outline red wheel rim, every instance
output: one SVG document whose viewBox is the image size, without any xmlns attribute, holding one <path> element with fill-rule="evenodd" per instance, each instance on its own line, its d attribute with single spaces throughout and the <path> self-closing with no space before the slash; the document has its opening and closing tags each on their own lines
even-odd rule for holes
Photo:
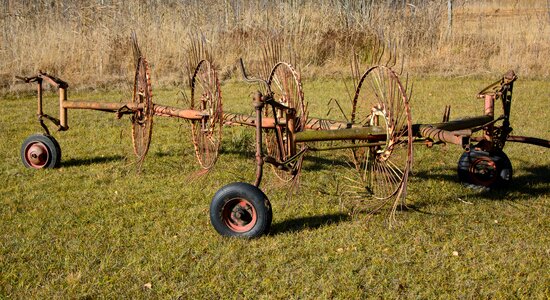
<svg viewBox="0 0 550 300">
<path fill-rule="evenodd" d="M 43 143 L 39 142 L 33 142 L 26 146 L 25 151 L 25 157 L 26 161 L 31 167 L 36 169 L 43 168 L 47 163 L 50 156 L 49 150 Z"/>
<path fill-rule="evenodd" d="M 222 217 L 224 224 L 234 232 L 246 232 L 252 229 L 255 225 L 257 221 L 257 213 L 254 207 L 248 200 L 239 198 L 235 198 L 230 200 L 226 202 L 222 209 Z"/>
<path fill-rule="evenodd" d="M 485 186 L 489 186 L 495 182 L 497 178 L 497 167 L 495 162 L 491 159 L 487 157 L 478 157 L 470 164 L 469 173 L 473 182 L 479 185 Z"/>
</svg>

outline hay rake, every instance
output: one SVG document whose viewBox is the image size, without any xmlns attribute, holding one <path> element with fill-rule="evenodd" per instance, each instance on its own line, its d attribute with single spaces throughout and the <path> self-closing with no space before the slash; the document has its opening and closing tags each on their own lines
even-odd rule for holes
<svg viewBox="0 0 550 300">
<path fill-rule="evenodd" d="M 370 210 L 376 210 L 390 204 L 394 213 L 397 206 L 404 203 L 408 176 L 412 165 L 413 143 L 420 142 L 430 145 L 437 143 L 449 143 L 459 145 L 465 150 L 458 162 L 458 174 L 461 181 L 487 187 L 495 187 L 510 181 L 512 174 L 512 165 L 502 150 L 507 141 L 527 143 L 550 148 L 550 141 L 535 138 L 509 135 L 512 131 L 509 121 L 513 84 L 517 78 L 513 71 L 506 73 L 503 77 L 480 92 L 477 96 L 485 101 L 484 115 L 449 121 L 450 107 L 446 107 L 443 122 L 432 124 L 412 124 L 407 84 L 403 85 L 397 72 L 385 65 L 372 66 L 359 77 L 352 103 L 351 117 L 346 121 L 339 121 L 309 117 L 299 73 L 287 62 L 276 62 L 266 79 L 249 77 L 241 60 L 240 66 L 245 81 L 259 83 L 265 87 L 264 93 L 257 91 L 253 97 L 255 116 L 223 112 L 220 82 L 214 65 L 207 59 L 199 60 L 191 78 L 191 100 L 187 109 L 154 104 L 148 62 L 141 53 L 134 36 L 134 49 L 136 65 L 132 100 L 126 103 L 115 103 L 80 101 L 68 101 L 67 96 L 68 84 L 63 80 L 42 72 L 32 77 L 17 77 L 22 81 L 37 84 L 38 120 L 45 133 L 32 135 L 24 141 L 21 150 L 21 158 L 26 167 L 39 169 L 59 166 L 61 159 L 61 148 L 43 121 L 48 119 L 61 131 L 68 130 L 67 113 L 68 109 L 89 109 L 116 113 L 117 117 L 130 116 L 134 151 L 140 166 L 149 150 L 154 116 L 183 118 L 190 121 L 192 140 L 199 165 L 206 170 L 213 167 L 218 157 L 223 126 L 242 125 L 255 127 L 256 161 L 256 177 L 254 183 L 231 183 L 219 189 L 211 201 L 210 212 L 211 224 L 223 236 L 256 237 L 268 232 L 273 217 L 269 199 L 260 189 L 265 163 L 273 165 L 277 177 L 288 182 L 295 180 L 300 173 L 303 157 L 307 152 L 343 149 L 351 149 L 352 164 L 358 170 L 362 196 L 371 199 Z M 59 118 L 44 114 L 42 96 L 44 80 L 57 88 L 59 93 Z M 495 118 L 494 106 L 497 99 L 502 101 L 503 115 Z M 341 141 L 326 147 L 315 147 L 315 142 Z M 477 132 L 483 132 L 482 136 L 472 136 Z"/>
</svg>

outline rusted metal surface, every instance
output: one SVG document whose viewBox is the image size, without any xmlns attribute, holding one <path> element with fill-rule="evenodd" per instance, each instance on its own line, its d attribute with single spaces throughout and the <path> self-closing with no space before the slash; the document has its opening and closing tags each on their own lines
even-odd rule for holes
<svg viewBox="0 0 550 300">
<path fill-rule="evenodd" d="M 504 74 L 502 78 L 491 84 L 478 93 L 478 97 L 480 98 L 484 98 L 488 95 L 499 96 L 505 91 L 506 87 L 512 85 L 514 81 L 518 78 L 513 70 L 509 70 L 508 72 Z"/>
<path fill-rule="evenodd" d="M 532 137 L 521 136 L 509 135 L 506 140 L 510 142 L 515 142 L 529 144 L 542 147 L 549 148 L 550 148 L 550 140 L 548 140 Z M 472 137 L 472 141 L 480 142 L 481 141 L 485 139 L 482 137 Z"/>
<path fill-rule="evenodd" d="M 507 136 L 507 141 L 523 143 L 530 144 L 543 147 L 550 148 L 550 140 L 546 140 L 538 138 L 522 136 Z"/>
<path fill-rule="evenodd" d="M 352 124 L 347 122 L 339 121 L 324 119 L 312 118 L 308 118 L 305 123 L 304 128 L 307 130 L 335 130 L 348 128 L 355 127 L 362 127 L 362 125 L 356 124 Z"/>
<path fill-rule="evenodd" d="M 357 140 L 380 141 L 386 140 L 387 136 L 387 133 L 384 127 L 376 126 L 370 126 L 372 127 L 354 128 L 345 129 L 327 130 L 305 131 L 296 133 L 295 138 L 296 142 L 305 142 L 324 141 L 347 140 Z"/>
<path fill-rule="evenodd" d="M 256 120 L 257 118 L 256 127 L 256 150 L 255 154 L 256 164 L 256 178 L 253 186 L 259 187 L 261 183 L 263 174 L 263 169 L 264 159 L 262 147 L 262 133 L 263 129 L 261 125 L 262 123 L 262 110 L 264 107 L 264 102 L 262 101 L 262 97 L 261 93 L 257 92 L 254 96 L 254 100 L 253 102 L 256 113 Z"/>
<path fill-rule="evenodd" d="M 127 103 L 113 102 L 102 102 L 80 101 L 64 101 L 62 105 L 66 109 L 79 109 L 96 110 L 110 112 L 116 112 L 126 108 L 132 111 L 143 110 L 145 104 L 139 103 L 135 103 L 131 102 Z"/>
<path fill-rule="evenodd" d="M 132 101 L 133 105 L 142 105 L 143 109 L 133 111 L 131 116 L 132 128 L 132 137 L 134 152 L 138 159 L 138 164 L 141 166 L 148 151 L 151 139 L 154 113 L 153 106 L 151 80 L 148 61 L 143 56 L 139 56 L 137 62 Z"/>
<path fill-rule="evenodd" d="M 41 168 L 46 165 L 49 152 L 47 148 L 43 143 L 39 142 L 31 143 L 24 152 L 28 162 L 33 168 Z"/>
<path fill-rule="evenodd" d="M 208 113 L 196 110 L 188 109 L 184 109 L 168 106 L 154 104 L 153 107 L 154 114 L 158 116 L 180 118 L 192 121 L 196 121 L 201 120 L 210 115 Z"/>
<path fill-rule="evenodd" d="M 59 104 L 60 110 L 59 115 L 60 125 L 63 129 L 68 127 L 68 124 L 67 108 L 63 107 L 63 103 L 66 101 L 67 97 L 67 92 L 66 87 L 60 87 L 59 90 Z"/>
<path fill-rule="evenodd" d="M 451 121 L 442 123 L 427 124 L 421 125 L 423 124 L 417 124 L 414 126 L 427 126 L 432 127 L 438 129 L 449 131 L 453 131 L 482 126 L 489 123 L 494 120 L 492 116 L 479 116 L 475 117 L 470 117 Z"/>
<path fill-rule="evenodd" d="M 359 124 L 352 124 L 342 121 L 337 121 L 328 119 L 312 118 L 308 118 L 304 125 L 304 130 L 335 130 L 349 128 L 358 128 L 363 126 Z M 226 112 L 223 113 L 224 125 L 242 125 L 256 127 L 256 117 L 252 115 L 241 114 Z M 271 129 L 275 128 L 275 124 L 286 125 L 288 121 L 284 118 L 278 118 L 276 122 L 274 118 L 264 116 L 262 119 L 262 127 L 265 129 Z"/>
<path fill-rule="evenodd" d="M 419 136 L 427 138 L 434 140 L 463 146 L 469 143 L 468 137 L 461 134 L 465 132 L 459 132 L 459 133 L 442 129 L 437 128 L 430 125 L 421 125 L 419 128 Z"/>
<path fill-rule="evenodd" d="M 297 145 L 295 141 L 295 134 L 304 130 L 305 124 L 308 117 L 307 106 L 305 102 L 300 75 L 291 64 L 278 61 L 271 69 L 269 76 L 265 82 L 268 93 L 262 96 L 266 106 L 262 117 L 269 121 L 273 120 L 274 130 L 266 130 L 263 134 L 266 147 L 266 155 L 272 157 L 278 162 L 285 162 L 284 167 L 278 166 L 274 164 L 272 169 L 277 177 L 285 182 L 296 182 L 300 173 L 302 164 L 303 156 L 294 156 L 298 152 L 303 152 L 305 145 Z"/>
<path fill-rule="evenodd" d="M 258 116 L 254 116 L 242 114 L 228 113 L 223 114 L 224 125 L 240 125 L 247 126 L 256 127 L 257 117 Z M 262 117 L 261 122 L 261 127 L 265 129 L 274 129 L 276 123 L 274 118 Z M 285 124 L 285 122 L 282 118 L 277 121 L 278 124 Z"/>
</svg>

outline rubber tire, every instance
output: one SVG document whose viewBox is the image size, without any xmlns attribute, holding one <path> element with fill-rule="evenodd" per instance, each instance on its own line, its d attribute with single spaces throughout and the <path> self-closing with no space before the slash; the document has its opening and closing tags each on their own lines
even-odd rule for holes
<svg viewBox="0 0 550 300">
<path fill-rule="evenodd" d="M 210 217 L 211 223 L 214 228 L 220 235 L 228 237 L 255 238 L 268 233 L 272 222 L 272 209 L 269 201 L 266 195 L 258 188 L 247 183 L 240 182 L 236 182 L 227 185 L 218 190 L 211 201 L 210 210 Z M 225 204 L 236 198 L 245 199 L 252 205 L 256 213 L 256 222 L 252 228 L 244 232 L 238 232 L 231 229 L 224 221 L 222 212 Z"/>
<path fill-rule="evenodd" d="M 56 139 L 52 136 L 43 134 L 35 134 L 28 137 L 23 143 L 21 147 L 20 154 L 23 165 L 27 168 L 32 168 L 39 169 L 32 166 L 26 159 L 25 151 L 28 145 L 38 142 L 42 143 L 47 149 L 50 154 L 45 164 L 42 168 L 56 168 L 60 166 L 61 158 L 61 148 L 59 144 Z"/>
<path fill-rule="evenodd" d="M 512 178 L 513 170 L 511 163 L 509 159 L 504 152 L 498 151 L 491 153 L 479 150 L 471 150 L 471 151 L 463 153 L 458 162 L 458 177 L 461 182 L 476 186 L 480 186 L 490 188 L 497 188 L 509 184 Z M 494 175 L 490 178 L 480 178 L 478 174 L 472 173 L 470 169 L 473 164 L 483 160 L 490 163 L 494 163 L 495 168 Z"/>
</svg>

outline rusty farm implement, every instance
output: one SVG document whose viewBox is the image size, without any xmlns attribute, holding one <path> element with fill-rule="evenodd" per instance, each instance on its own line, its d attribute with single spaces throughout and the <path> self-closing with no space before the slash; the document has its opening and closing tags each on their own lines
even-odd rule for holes
<svg viewBox="0 0 550 300">
<path fill-rule="evenodd" d="M 263 92 L 256 92 L 252 102 L 256 115 L 235 114 L 223 111 L 220 83 L 215 66 L 208 60 L 200 60 L 191 77 L 191 100 L 187 108 L 165 106 L 153 102 L 148 62 L 135 44 L 136 66 L 132 99 L 126 103 L 115 103 L 80 101 L 68 101 L 67 96 L 68 83 L 44 72 L 32 77 L 18 77 L 25 82 L 37 84 L 37 119 L 46 133 L 32 135 L 25 140 L 21 148 L 21 156 L 24 166 L 32 168 L 49 168 L 59 166 L 61 158 L 61 147 L 51 135 L 44 121 L 49 120 L 61 131 L 68 130 L 67 111 L 71 109 L 89 109 L 116 113 L 117 117 L 130 115 L 133 147 L 139 163 L 144 160 L 150 144 L 154 116 L 173 117 L 189 120 L 191 124 L 191 134 L 197 159 L 202 168 L 211 169 L 218 158 L 223 126 L 237 125 L 255 128 L 256 177 L 253 183 L 230 183 L 217 191 L 210 204 L 210 220 L 215 229 L 223 236 L 257 237 L 267 232 L 271 224 L 272 212 L 268 198 L 259 188 L 266 163 L 272 165 L 277 176 L 284 181 L 293 181 L 300 173 L 303 159 L 306 152 L 350 149 L 351 164 L 358 171 L 362 197 L 371 199 L 371 209 L 376 210 L 388 205 L 394 209 L 404 201 L 408 178 L 412 165 L 413 143 L 419 142 L 427 144 L 446 143 L 459 145 L 465 150 L 458 162 L 458 175 L 461 181 L 487 187 L 495 187 L 510 181 L 512 174 L 512 165 L 503 150 L 506 142 L 521 142 L 550 148 L 550 141 L 535 138 L 509 135 L 512 130 L 509 123 L 513 85 L 517 76 L 511 71 L 479 93 L 478 97 L 484 101 L 484 115 L 449 121 L 450 108 L 446 108 L 443 122 L 431 124 L 413 124 L 406 83 L 401 82 L 398 74 L 391 67 L 380 65 L 370 67 L 358 78 L 350 115 L 347 121 L 337 121 L 310 117 L 302 88 L 300 75 L 289 63 L 276 62 L 266 79 L 249 78 L 241 60 L 241 70 L 246 81 L 258 83 L 263 86 Z M 56 87 L 59 93 L 59 119 L 43 113 L 42 94 L 44 81 Z M 503 115 L 495 116 L 495 105 L 498 101 L 502 106 Z M 317 146 L 317 142 L 339 141 L 333 144 Z"/>
</svg>

